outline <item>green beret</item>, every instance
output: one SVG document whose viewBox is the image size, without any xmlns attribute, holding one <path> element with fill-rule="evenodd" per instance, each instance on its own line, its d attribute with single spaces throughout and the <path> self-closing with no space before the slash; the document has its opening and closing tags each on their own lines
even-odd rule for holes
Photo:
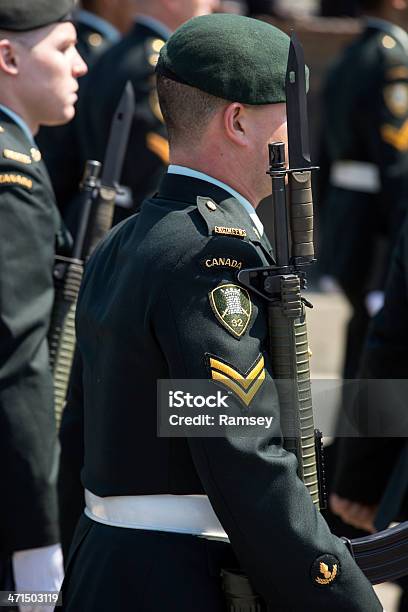
<svg viewBox="0 0 408 612">
<path fill-rule="evenodd" d="M 0 29 L 20 32 L 32 30 L 58 22 L 68 20 L 75 4 L 75 0 L 0 0 Z"/>
<path fill-rule="evenodd" d="M 215 96 L 228 100 L 253 105 L 280 103 L 286 102 L 285 83 L 290 41 L 286 34 L 272 25 L 262 21 L 232 14 L 212 14 L 191 19 L 174 32 L 162 49 L 156 69 L 157 73 L 179 82 L 192 86 Z"/>
</svg>

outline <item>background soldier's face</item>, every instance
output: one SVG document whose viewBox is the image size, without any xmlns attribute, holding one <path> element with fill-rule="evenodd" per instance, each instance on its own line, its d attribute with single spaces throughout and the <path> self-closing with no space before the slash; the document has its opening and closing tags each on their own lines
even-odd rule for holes
<svg viewBox="0 0 408 612">
<path fill-rule="evenodd" d="M 180 14 L 180 23 L 194 17 L 209 14 L 218 8 L 219 4 L 219 0 L 178 0 L 178 10 Z"/>
<path fill-rule="evenodd" d="M 78 83 L 77 79 L 85 74 L 88 69 L 76 49 L 76 32 L 72 23 L 67 22 L 54 25 L 42 29 L 38 34 L 34 34 L 31 44 L 27 45 L 21 43 L 19 53 L 19 84 L 21 95 L 26 101 L 27 111 L 34 124 L 55 125 L 66 123 L 74 117 L 77 98 Z"/>
</svg>

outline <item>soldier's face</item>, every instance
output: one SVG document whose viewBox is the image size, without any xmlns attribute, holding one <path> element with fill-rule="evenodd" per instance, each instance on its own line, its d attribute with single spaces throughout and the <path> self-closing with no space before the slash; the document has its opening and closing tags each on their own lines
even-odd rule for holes
<svg viewBox="0 0 408 612">
<path fill-rule="evenodd" d="M 26 102 L 26 111 L 30 125 L 59 125 L 70 121 L 74 116 L 77 99 L 78 83 L 78 78 L 86 74 L 87 68 L 76 49 L 76 32 L 74 27 L 70 22 L 53 25 L 33 34 L 33 39 L 29 45 L 20 44 L 19 63 L 19 84 L 21 96 Z"/>
<path fill-rule="evenodd" d="M 218 8 L 219 4 L 219 0 L 178 0 L 178 8 L 180 15 L 181 23 L 191 18 L 212 13 L 212 12 Z"/>
<path fill-rule="evenodd" d="M 259 188 L 259 201 L 271 194 L 271 179 L 266 173 L 269 168 L 269 152 L 268 145 L 277 142 L 283 142 L 286 146 L 286 160 L 287 158 L 287 127 L 286 104 L 273 104 L 250 108 L 251 118 L 250 138 L 251 142 L 252 175 L 257 179 Z"/>
</svg>

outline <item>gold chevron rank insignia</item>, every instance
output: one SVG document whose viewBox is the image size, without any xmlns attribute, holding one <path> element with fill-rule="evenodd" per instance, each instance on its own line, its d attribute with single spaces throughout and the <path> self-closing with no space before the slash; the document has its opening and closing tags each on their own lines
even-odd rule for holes
<svg viewBox="0 0 408 612">
<path fill-rule="evenodd" d="M 222 284 L 209 293 L 209 298 L 212 309 L 217 319 L 225 329 L 231 333 L 235 338 L 240 339 L 247 329 L 251 318 L 252 310 L 252 306 L 249 294 L 244 288 L 234 284 Z"/>
<path fill-rule="evenodd" d="M 264 358 L 261 353 L 252 367 L 244 374 L 225 362 L 215 357 L 209 356 L 209 363 L 212 380 L 219 382 L 229 389 L 248 407 L 261 387 L 265 379 L 265 367 Z"/>
</svg>

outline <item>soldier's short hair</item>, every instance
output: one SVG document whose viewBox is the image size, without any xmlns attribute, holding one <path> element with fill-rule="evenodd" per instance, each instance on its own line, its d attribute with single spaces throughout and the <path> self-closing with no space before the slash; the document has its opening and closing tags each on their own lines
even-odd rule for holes
<svg viewBox="0 0 408 612">
<path fill-rule="evenodd" d="M 214 115 L 218 109 L 229 104 L 226 100 L 217 97 L 191 86 L 180 83 L 159 74 L 157 77 L 157 88 L 161 110 L 166 124 L 170 143 L 182 142 L 189 138 L 194 137 L 199 138 L 203 133 L 209 121 Z"/>
</svg>

